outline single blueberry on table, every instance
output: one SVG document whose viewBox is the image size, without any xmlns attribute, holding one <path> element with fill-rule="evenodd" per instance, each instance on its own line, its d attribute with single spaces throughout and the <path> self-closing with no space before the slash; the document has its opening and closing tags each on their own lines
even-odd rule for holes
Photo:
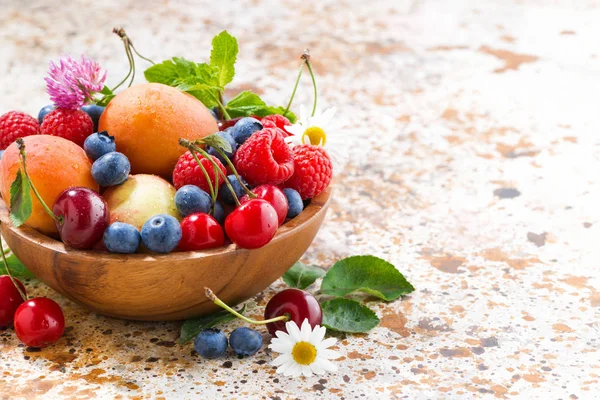
<svg viewBox="0 0 600 400">
<path fill-rule="evenodd" d="M 97 132 L 98 128 L 98 125 L 100 117 L 106 108 L 104 107 L 93 104 L 90 105 L 86 105 L 81 108 L 81 110 L 87 113 L 90 117 L 91 118 L 94 125 L 94 132 Z"/>
<path fill-rule="evenodd" d="M 223 225 L 225 220 L 225 211 L 222 205 L 218 200 L 215 204 L 214 212 L 208 213 L 213 216 L 217 222 L 221 225 Z"/>
<path fill-rule="evenodd" d="M 214 328 L 209 328 L 201 331 L 194 340 L 194 347 L 197 353 L 204 358 L 215 359 L 224 355 L 227 349 L 228 343 L 226 335 L 218 329 Z"/>
<path fill-rule="evenodd" d="M 250 356 L 256 353 L 261 349 L 263 341 L 262 335 L 258 331 L 245 327 L 239 327 L 232 332 L 229 339 L 230 345 L 236 354 L 241 357 Z"/>
<path fill-rule="evenodd" d="M 105 131 L 101 131 L 103 132 L 94 133 L 86 138 L 84 142 L 84 149 L 89 158 L 95 161 L 96 160 L 105 154 L 116 151 L 116 144 L 113 136 L 111 136 Z"/>
<path fill-rule="evenodd" d="M 105 187 L 118 185 L 126 181 L 128 178 L 130 170 L 130 163 L 128 159 L 124 154 L 117 152 L 111 152 L 102 156 L 93 163 L 91 172 L 94 179 L 99 185 Z"/>
<path fill-rule="evenodd" d="M 39 112 L 38 115 L 38 121 L 40 125 L 42 123 L 45 116 L 56 108 L 55 107 L 53 104 L 43 107 Z"/>
<path fill-rule="evenodd" d="M 233 160 L 235 153 L 237 149 L 237 145 L 235 141 L 229 131 L 225 132 L 226 131 L 221 131 L 216 133 L 226 140 L 231 146 L 231 152 L 223 151 L 227 157 L 231 160 Z M 226 166 L 227 164 L 223 156 L 216 150 L 209 146 L 207 152 L 212 155 L 216 157 Z"/>
<path fill-rule="evenodd" d="M 224 183 L 220 186 L 218 197 L 223 203 L 230 205 L 235 205 L 235 201 L 231 192 L 228 185 Z M 226 176 L 231 185 L 238 199 L 240 199 L 245 193 L 240 183 L 237 179 L 235 175 L 231 174 L 233 175 Z M 247 182 L 241 177 L 242 182 L 247 186 Z"/>
<path fill-rule="evenodd" d="M 128 254 L 135 253 L 139 246 L 141 241 L 141 236 L 138 230 L 133 226 L 129 224 L 121 222 L 114 222 L 104 231 L 104 243 L 109 252 L 115 253 Z"/>
<path fill-rule="evenodd" d="M 235 142 L 239 145 L 243 144 L 253 133 L 263 129 L 262 123 L 256 119 L 252 117 L 246 117 L 239 120 L 232 128 L 230 132 Z"/>
<path fill-rule="evenodd" d="M 160 253 L 169 253 L 177 247 L 182 236 L 182 232 L 180 224 L 178 220 L 172 216 L 165 214 L 160 214 L 152 217 L 143 225 L 141 233 L 142 242 L 149 250 Z"/>
<path fill-rule="evenodd" d="M 284 188 L 283 191 L 285 195 L 288 202 L 288 209 L 287 218 L 293 218 L 300 214 L 303 210 L 304 204 L 299 193 L 295 190 L 291 188 Z"/>
<path fill-rule="evenodd" d="M 203 190 L 194 185 L 185 185 L 176 192 L 175 199 L 175 203 L 179 213 L 185 216 L 198 212 L 205 213 L 209 213 L 212 205 L 211 196 Z"/>
</svg>

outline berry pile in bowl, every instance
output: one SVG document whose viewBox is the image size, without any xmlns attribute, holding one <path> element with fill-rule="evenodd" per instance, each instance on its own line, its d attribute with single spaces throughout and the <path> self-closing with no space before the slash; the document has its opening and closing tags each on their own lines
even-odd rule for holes
<svg viewBox="0 0 600 400">
<path fill-rule="evenodd" d="M 123 30 L 115 30 L 122 40 L 130 66 L 129 73 L 111 89 L 105 85 L 106 73 L 93 59 L 63 56 L 58 63 L 51 63 L 46 83 L 52 104 L 41 109 L 37 119 L 16 110 L 0 116 L 0 191 L 5 205 L 0 211 L 3 238 L 18 258 L 41 280 L 60 293 L 100 313 L 130 319 L 153 320 L 179 319 L 211 312 L 218 307 L 203 296 L 203 287 L 210 286 L 224 301 L 234 305 L 260 292 L 293 265 L 309 246 L 322 223 L 329 200 L 332 168 L 324 126 L 333 119 L 334 109 L 317 114 L 316 84 L 308 52 L 302 54 L 302 66 L 287 107 L 267 105 L 258 95 L 246 90 L 225 102 L 224 88 L 233 79 L 238 48 L 236 39 L 224 31 L 214 38 L 209 62 L 199 63 L 176 57 L 157 64 L 139 54 Z M 309 70 L 316 93 L 311 113 L 302 111 L 300 119 L 290 110 L 303 69 Z M 143 72 L 148 83 L 133 84 L 136 57 L 152 65 Z"/>
</svg>

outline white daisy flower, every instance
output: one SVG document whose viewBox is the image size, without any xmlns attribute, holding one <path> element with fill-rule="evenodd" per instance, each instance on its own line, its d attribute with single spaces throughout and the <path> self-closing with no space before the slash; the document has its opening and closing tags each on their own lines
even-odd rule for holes
<svg viewBox="0 0 600 400">
<path fill-rule="evenodd" d="M 286 324 L 287 333 L 280 331 L 276 332 L 276 338 L 273 338 L 269 347 L 273 351 L 281 354 L 271 364 L 278 367 L 277 373 L 282 373 L 286 376 L 297 377 L 301 375 L 308 377 L 314 374 L 321 375 L 327 372 L 337 371 L 337 367 L 329 360 L 341 357 L 339 353 L 333 350 L 327 349 L 336 343 L 338 339 L 332 338 L 324 339 L 326 328 L 318 325 L 311 329 L 308 319 L 304 319 L 300 330 L 294 321 L 288 321 Z"/>
<path fill-rule="evenodd" d="M 310 144 L 325 147 L 336 167 L 343 167 L 347 158 L 343 149 L 346 143 L 342 135 L 341 125 L 339 119 L 334 118 L 337 111 L 335 107 L 329 108 L 322 113 L 316 112 L 314 116 L 311 116 L 304 105 L 300 105 L 300 115 L 296 123 L 285 127 L 286 131 L 293 135 L 286 138 L 286 142 L 293 146 L 301 144 Z"/>
</svg>

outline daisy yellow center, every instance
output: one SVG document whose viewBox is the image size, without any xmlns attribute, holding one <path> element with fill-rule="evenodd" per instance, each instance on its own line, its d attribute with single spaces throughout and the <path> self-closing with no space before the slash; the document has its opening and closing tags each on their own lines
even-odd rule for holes
<svg viewBox="0 0 600 400">
<path fill-rule="evenodd" d="M 314 345 L 308 342 L 302 341 L 295 344 L 292 350 L 292 356 L 295 362 L 302 365 L 308 365 L 312 364 L 315 360 L 317 355 L 317 351 Z"/>
<path fill-rule="evenodd" d="M 312 145 L 320 145 L 322 146 L 326 144 L 326 140 L 327 138 L 326 134 L 322 128 L 315 126 L 311 126 L 304 131 L 302 140 L 304 144 L 304 137 L 307 137 Z"/>
</svg>

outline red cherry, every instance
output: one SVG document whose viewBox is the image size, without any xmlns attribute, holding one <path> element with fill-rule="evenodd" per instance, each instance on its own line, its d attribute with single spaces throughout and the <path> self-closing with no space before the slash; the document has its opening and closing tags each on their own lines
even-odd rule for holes
<svg viewBox="0 0 600 400">
<path fill-rule="evenodd" d="M 82 187 L 75 187 L 64 190 L 58 197 L 53 207 L 54 214 L 64 219 L 62 223 L 56 223 L 62 241 L 67 245 L 77 249 L 90 249 L 98 242 L 102 240 L 103 234 L 109 223 L 109 214 L 108 207 L 104 199 L 96 192 L 88 188 Z"/>
<path fill-rule="evenodd" d="M 12 324 L 16 310 L 24 301 L 16 287 L 13 283 L 8 275 L 2 275 L 0 278 L 0 327 L 6 327 Z M 26 293 L 25 287 L 16 277 L 15 280 L 24 294 Z"/>
<path fill-rule="evenodd" d="M 265 184 L 252 189 L 252 192 L 258 196 L 257 198 L 266 200 L 273 206 L 277 213 L 279 226 L 284 223 L 288 212 L 288 202 L 286 197 L 282 190 L 273 185 Z M 240 199 L 240 203 L 243 204 L 250 200 L 247 194 Z"/>
<path fill-rule="evenodd" d="M 261 199 L 252 199 L 235 209 L 232 213 L 228 215 L 225 221 L 225 230 L 229 238 L 237 245 L 242 248 L 249 249 L 259 248 L 267 244 L 272 239 L 276 232 L 278 225 L 278 219 L 277 214 L 272 205 L 265 200 Z"/>
<path fill-rule="evenodd" d="M 314 296 L 302 290 L 296 289 L 286 289 L 273 296 L 269 301 L 265 309 L 264 316 L 265 320 L 287 314 L 290 321 L 294 321 L 299 328 L 305 319 L 307 319 L 313 329 L 316 325 L 321 325 L 322 321 L 322 310 L 320 305 Z M 275 332 L 279 330 L 287 333 L 285 325 L 286 321 L 268 322 L 267 327 L 271 335 L 275 337 Z"/>
<path fill-rule="evenodd" d="M 208 214 L 204 213 L 196 213 L 186 216 L 181 223 L 182 233 L 182 237 L 177 248 L 182 251 L 202 250 L 224 246 L 224 233 L 222 228 L 214 218 Z"/>
<path fill-rule="evenodd" d="M 42 348 L 54 343 L 59 340 L 63 333 L 65 326 L 63 313 L 59 305 L 51 299 L 43 297 L 37 297 L 29 300 L 20 305 L 16 311 L 14 318 L 14 326 L 17 336 L 21 342 L 28 346 Z"/>
</svg>

